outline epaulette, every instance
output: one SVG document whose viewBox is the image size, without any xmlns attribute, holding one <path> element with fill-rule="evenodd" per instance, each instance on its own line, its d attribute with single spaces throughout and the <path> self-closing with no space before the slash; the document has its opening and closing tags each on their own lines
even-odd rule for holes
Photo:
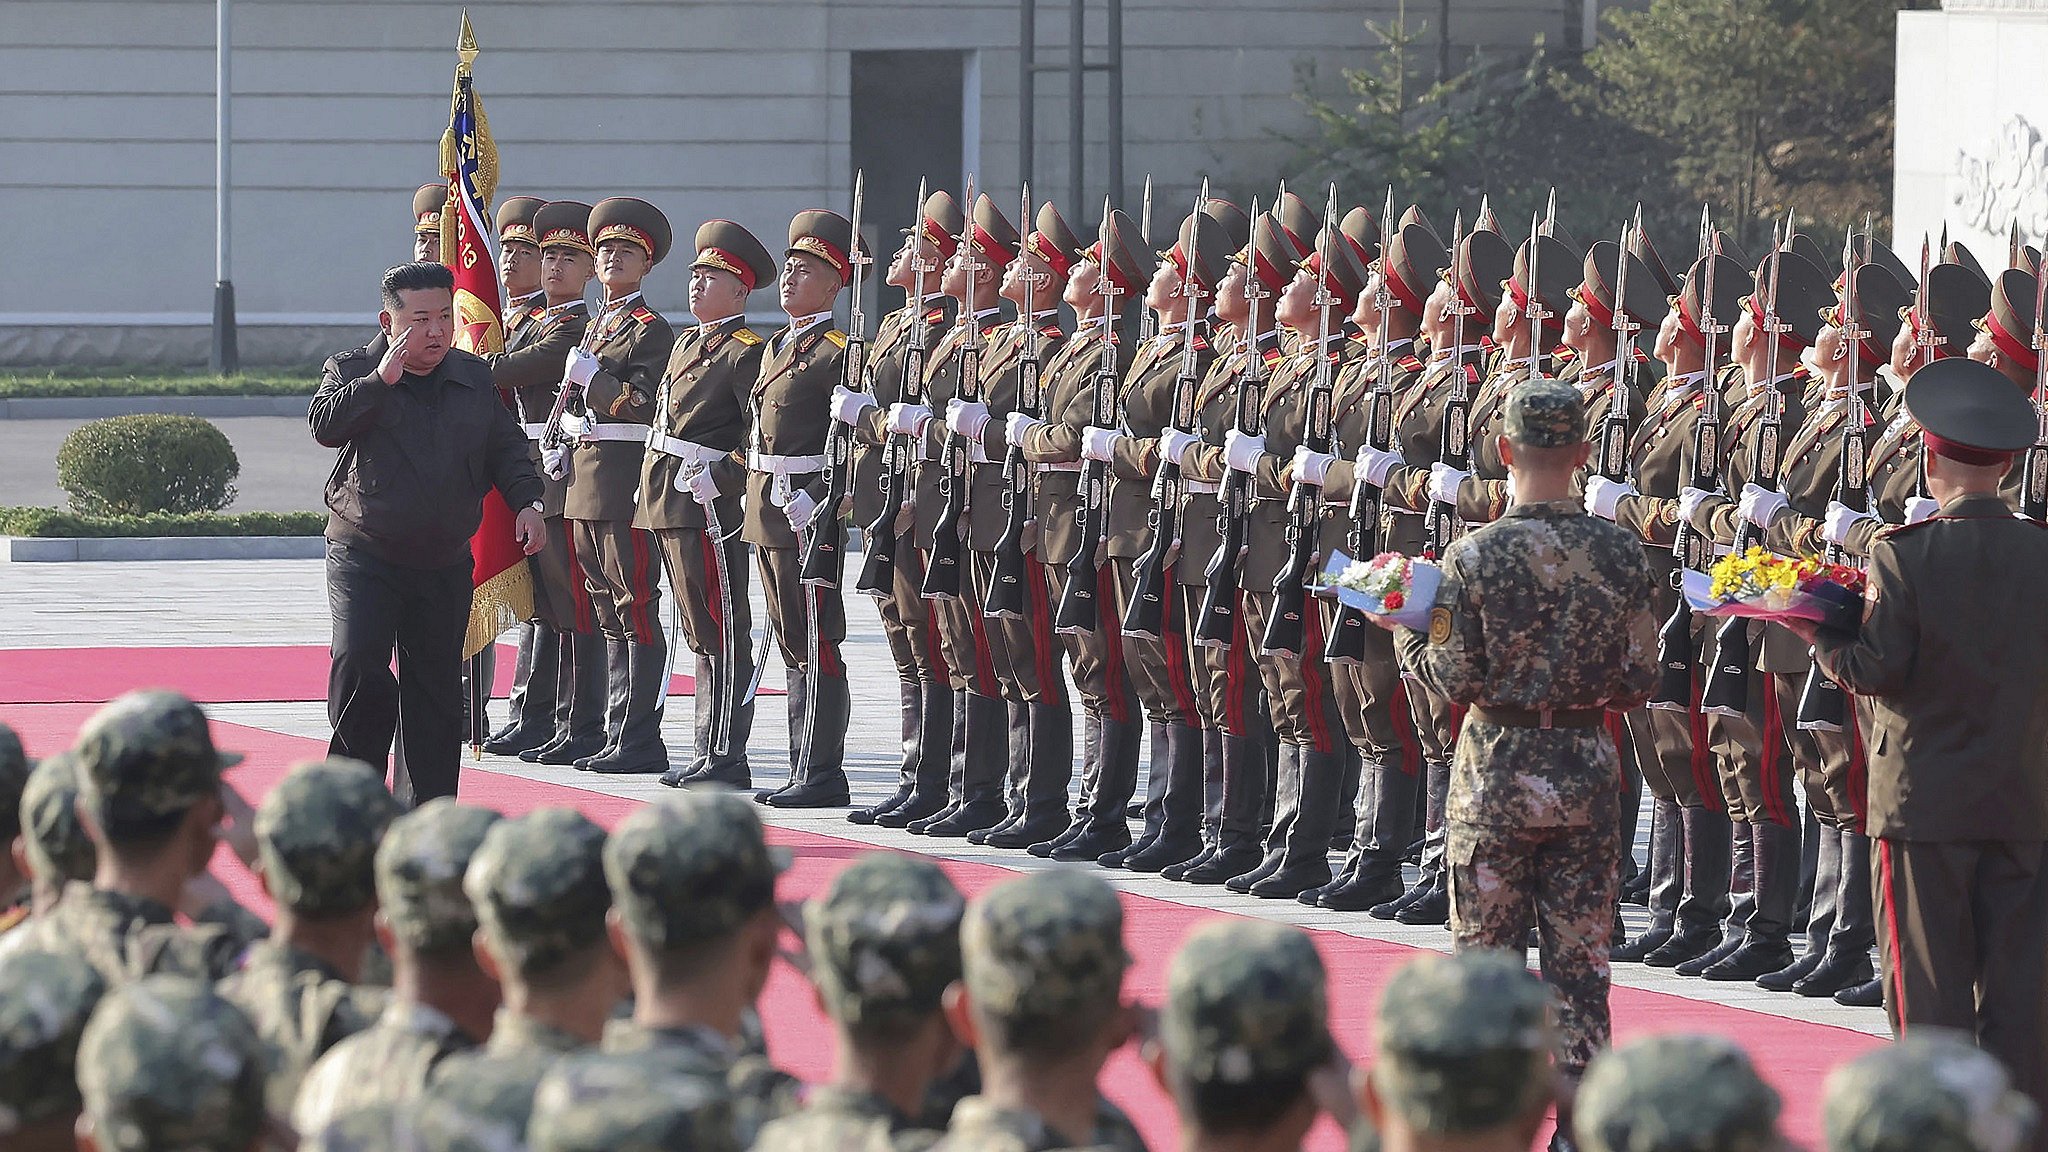
<svg viewBox="0 0 2048 1152">
<path fill-rule="evenodd" d="M 1046 339 L 1058 339 L 1064 335 L 1063 329 L 1055 322 L 1049 322 L 1039 328 L 1039 334 Z"/>
<path fill-rule="evenodd" d="M 835 328 L 825 333 L 825 338 L 841 349 L 845 348 L 848 338 L 846 333 Z"/>
<path fill-rule="evenodd" d="M 1411 372 L 1418 372 L 1424 369 L 1424 362 L 1413 355 L 1408 355 L 1396 360 L 1397 366 L 1404 371 Z"/>
<path fill-rule="evenodd" d="M 932 306 L 925 314 L 925 323 L 930 324 L 935 324 L 945 320 L 945 309 L 941 306 Z"/>
<path fill-rule="evenodd" d="M 635 307 L 631 315 L 642 324 L 652 324 L 659 316 L 650 308 L 643 304 Z"/>
<path fill-rule="evenodd" d="M 1262 349 L 1261 355 L 1266 364 L 1270 366 L 1278 363 L 1286 357 L 1282 349 L 1276 346 Z"/>
<path fill-rule="evenodd" d="M 1198 351 L 1208 350 L 1209 345 L 1205 335 L 1198 333 L 1193 336 L 1192 341 L 1194 349 Z"/>
<path fill-rule="evenodd" d="M 762 344 L 763 338 L 746 326 L 732 332 L 732 338 L 741 344 L 750 347 Z"/>
</svg>

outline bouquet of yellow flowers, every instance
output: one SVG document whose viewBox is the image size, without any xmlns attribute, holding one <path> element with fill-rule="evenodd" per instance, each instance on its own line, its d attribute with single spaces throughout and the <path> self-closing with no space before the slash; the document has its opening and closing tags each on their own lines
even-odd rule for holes
<svg viewBox="0 0 2048 1152">
<path fill-rule="evenodd" d="M 1818 622 L 1827 627 L 1853 631 L 1860 618 L 1860 601 L 1864 588 L 1865 574 L 1853 567 L 1810 559 L 1781 557 L 1759 546 L 1742 553 L 1726 555 L 1715 562 L 1708 573 L 1686 571 L 1682 578 L 1683 592 L 1694 611 L 1713 616 L 1740 616 L 1773 619 L 1797 618 Z"/>
<path fill-rule="evenodd" d="M 1313 589 L 1318 595 L 1333 598 L 1352 608 L 1390 618 L 1410 628 L 1426 629 L 1443 573 L 1432 563 L 1397 553 L 1382 553 L 1369 561 L 1355 561 L 1340 550 L 1333 552 Z"/>
</svg>

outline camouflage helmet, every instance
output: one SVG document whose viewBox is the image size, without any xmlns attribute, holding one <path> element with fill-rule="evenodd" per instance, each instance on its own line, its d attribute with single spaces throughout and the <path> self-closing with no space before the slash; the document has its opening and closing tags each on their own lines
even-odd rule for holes
<svg viewBox="0 0 2048 1152">
<path fill-rule="evenodd" d="M 1828 1152 L 2014 1152 L 2027 1146 L 2040 1117 L 2034 1103 L 2013 1089 L 2010 1076 L 1997 1058 L 1972 1045 L 1964 1034 L 1918 1027 L 1891 1045 L 1880 1047 L 1836 1068 L 1825 1081 L 1822 1114 Z"/>
<path fill-rule="evenodd" d="M 381 912 L 399 940 L 417 952 L 431 952 L 468 946 L 477 927 L 476 913 L 462 890 L 465 871 L 490 828 L 502 819 L 498 813 L 440 797 L 396 819 L 387 830 L 375 856 L 375 881 Z"/>
<path fill-rule="evenodd" d="M 0 959 L 0 1138 L 22 1127 L 77 1114 L 80 1108 L 76 1060 L 81 1036 L 93 1011 L 107 988 L 95 966 L 79 963 L 74 955 L 39 949 L 19 949 Z"/>
<path fill-rule="evenodd" d="M 216 750 L 206 716 L 194 702 L 173 691 L 149 690 L 128 693 L 101 708 L 82 726 L 73 750 L 79 767 L 81 796 L 106 831 L 153 825 L 187 811 L 199 802 L 219 794 L 222 769 L 240 762 L 241 756 Z"/>
<path fill-rule="evenodd" d="M 1159 1033 L 1168 1061 L 1178 1074 L 1201 1084 L 1283 1083 L 1299 1079 L 1329 1061 L 1334 1049 L 1329 1031 L 1324 966 L 1308 935 L 1297 928 L 1253 920 L 1216 920 L 1197 929 L 1185 942 L 1170 964 Z"/>
<path fill-rule="evenodd" d="M 8 839 L 19 832 L 20 800 L 32 768 L 19 736 L 11 727 L 0 723 L 0 840 Z"/>
<path fill-rule="evenodd" d="M 1103 881 L 1080 871 L 1057 870 L 1032 874 L 993 887 L 970 906 L 962 927 L 964 982 L 979 1009 L 1005 1020 L 1056 1020 L 1113 1006 L 1130 960 L 1122 942 L 1123 912 L 1115 892 Z"/>
<path fill-rule="evenodd" d="M 1779 1094 L 1761 1080 L 1744 1051 L 1731 1040 L 1717 1036 L 1668 1034 L 1638 1040 L 1595 1057 L 1576 1096 L 1575 1127 L 1580 1145 L 1589 1152 L 1765 1152 L 1783 1146 L 1776 1127 L 1780 1109 Z"/>
<path fill-rule="evenodd" d="M 295 764 L 259 804 L 252 824 L 268 892 L 278 903 L 302 915 L 323 916 L 355 912 L 370 904 L 375 896 L 374 858 L 379 842 L 401 809 L 376 770 L 363 762 L 337 757 Z"/>
<path fill-rule="evenodd" d="M 1434 1133 L 1474 1132 L 1500 1125 L 1550 1100 L 1554 1085 L 1550 1062 L 1556 1042 L 1550 1018 L 1550 993 L 1544 984 L 1528 972 L 1518 955 L 1499 951 L 1473 950 L 1446 956 L 1425 956 L 1409 963 L 1395 974 L 1382 995 L 1375 1037 L 1378 1058 L 1371 1072 L 1376 1090 L 1389 1107 L 1415 1128 Z"/>
<path fill-rule="evenodd" d="M 462 885 L 489 943 L 524 974 L 539 973 L 605 939 L 605 916 L 612 903 L 603 870 L 604 830 L 574 810 L 566 807 L 543 807 L 491 827 L 469 864 Z"/>
<path fill-rule="evenodd" d="M 787 867 L 787 852 L 768 848 L 755 806 L 738 793 L 721 790 L 695 790 L 637 809 L 618 824 L 604 847 L 604 867 L 614 903 L 635 937 L 656 949 L 672 949 L 722 937 L 736 931 L 749 917 L 773 906 L 775 879 Z"/>
<path fill-rule="evenodd" d="M 78 819 L 76 802 L 79 795 L 78 774 L 75 757 L 67 750 L 42 759 L 31 773 L 20 802 L 21 833 L 31 867 L 39 879 L 60 887 L 65 880 L 90 881 L 96 872 L 97 850 Z"/>
<path fill-rule="evenodd" d="M 644 1060 L 625 1054 L 585 1053 L 563 1058 L 543 1078 L 534 1093 L 533 1114 L 526 1134 L 530 1152 L 672 1152 L 678 1148 L 699 1152 L 739 1152 L 731 1095 L 723 1084 L 707 1077 L 652 1075 Z"/>
<path fill-rule="evenodd" d="M 1586 417 L 1584 401 L 1576 387 L 1563 380 L 1544 378 L 1518 384 L 1510 390 L 1505 402 L 1504 433 L 1512 443 L 1533 448 L 1557 448 L 1584 444 L 1586 437 Z"/>
<path fill-rule="evenodd" d="M 433 1110 L 428 1101 L 416 1100 L 403 1104 L 380 1102 L 359 1106 L 336 1114 L 318 1131 L 302 1135 L 298 1152 L 420 1152 L 426 1145 L 415 1135 L 417 1122 Z"/>
<path fill-rule="evenodd" d="M 87 1025 L 78 1052 L 79 1088 L 102 1152 L 154 1152 L 166 1149 L 242 1150 L 251 1147 L 263 1124 L 268 1051 L 241 1010 L 199 980 L 160 973 L 114 989 L 105 997 Z"/>
<path fill-rule="evenodd" d="M 826 894 L 807 903 L 803 922 L 813 978 L 829 1011 L 842 1025 L 857 1026 L 885 1018 L 920 1015 L 937 1010 L 944 988 L 961 976 L 960 925 L 966 909 L 964 898 L 936 864 L 920 856 L 880 852 L 863 855 L 834 879 Z"/>
</svg>

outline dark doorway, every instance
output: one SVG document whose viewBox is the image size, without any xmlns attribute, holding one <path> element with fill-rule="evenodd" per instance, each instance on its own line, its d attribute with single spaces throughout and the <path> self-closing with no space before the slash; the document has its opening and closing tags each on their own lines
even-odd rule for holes
<svg viewBox="0 0 2048 1152">
<path fill-rule="evenodd" d="M 867 299 L 875 317 L 902 304 L 902 291 L 879 284 L 888 262 L 901 242 L 900 230 L 912 222 L 920 177 L 929 178 L 933 189 L 945 188 L 959 198 L 963 159 L 963 115 L 968 55 L 960 51 L 853 51 L 850 72 L 851 116 L 850 149 L 854 169 L 865 172 L 864 236 L 876 261 Z"/>
</svg>

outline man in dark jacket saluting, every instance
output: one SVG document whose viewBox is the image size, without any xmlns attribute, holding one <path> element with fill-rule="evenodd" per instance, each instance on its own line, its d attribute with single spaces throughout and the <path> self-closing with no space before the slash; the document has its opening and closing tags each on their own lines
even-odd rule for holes
<svg viewBox="0 0 2048 1152">
<path fill-rule="evenodd" d="M 308 417 L 315 440 L 341 452 L 327 484 L 326 573 L 333 623 L 328 710 L 334 730 L 330 754 L 385 765 L 397 735 L 400 755 L 393 791 L 408 806 L 456 793 L 462 723 L 461 659 L 473 588 L 469 541 L 481 522 L 483 496 L 494 487 L 517 513 L 516 538 L 530 556 L 544 547 L 543 489 L 518 423 L 496 394 L 490 366 L 479 357 L 449 347 L 454 330 L 452 273 L 443 265 L 413 262 L 387 271 L 382 280 L 381 333 L 369 346 L 339 353 L 327 362 Z M 395 646 L 399 672 L 390 669 Z"/>
</svg>

